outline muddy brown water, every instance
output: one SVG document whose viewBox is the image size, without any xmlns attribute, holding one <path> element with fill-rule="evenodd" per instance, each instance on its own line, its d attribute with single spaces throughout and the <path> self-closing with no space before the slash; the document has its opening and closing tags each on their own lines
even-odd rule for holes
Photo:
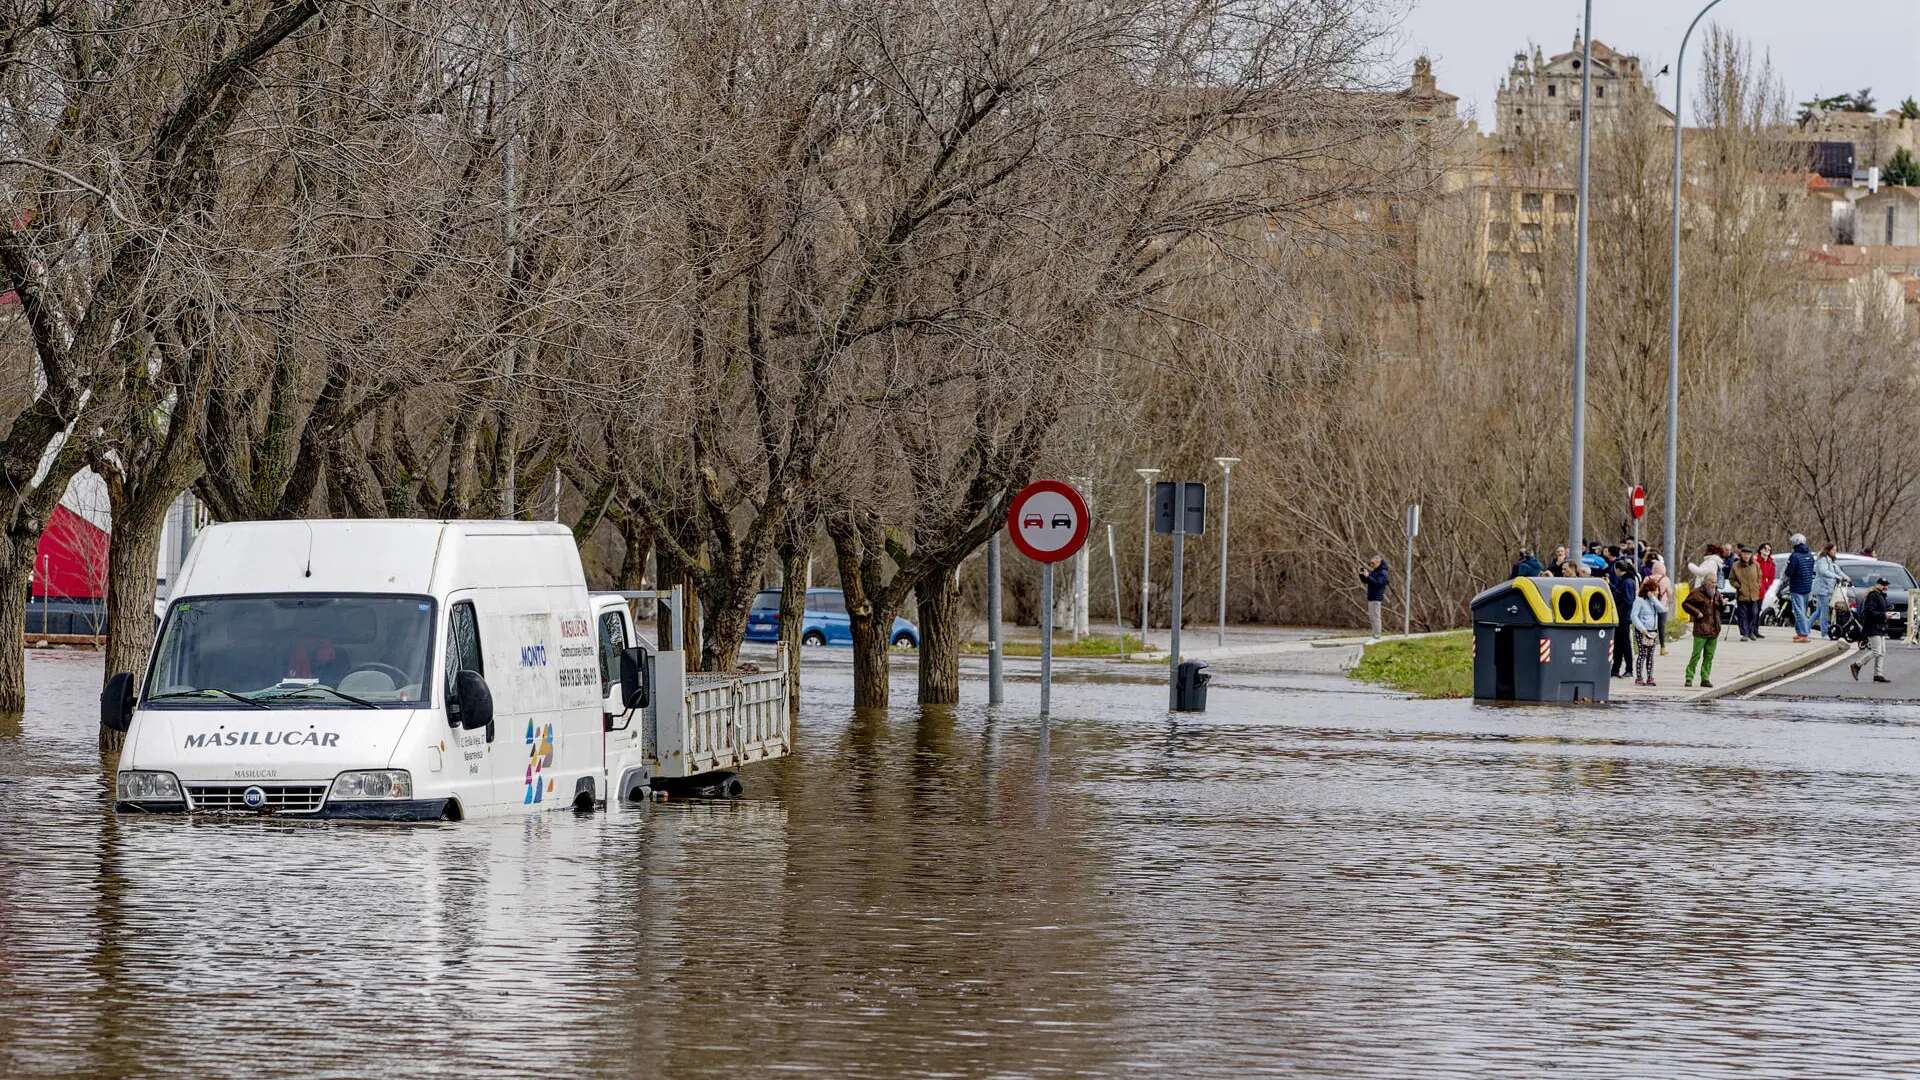
<svg viewBox="0 0 1920 1080">
<path fill-rule="evenodd" d="M 1066 674 L 1050 724 L 1035 720 L 1036 685 L 1016 678 L 1007 709 L 917 710 L 905 668 L 890 715 L 852 715 L 844 664 L 811 668 L 796 756 L 748 771 L 746 799 L 438 826 L 305 825 L 262 819 L 114 818 L 95 745 L 97 658 L 44 652 L 29 659 L 32 711 L 0 729 L 0 1075 L 1135 1076 L 1768 1076 L 1920 1074 L 1920 729 L 1915 708 L 1732 704 L 1706 709 L 1521 709 L 1404 701 L 1325 678 L 1222 673 L 1207 715 L 1169 719 L 1159 683 Z"/>
</svg>

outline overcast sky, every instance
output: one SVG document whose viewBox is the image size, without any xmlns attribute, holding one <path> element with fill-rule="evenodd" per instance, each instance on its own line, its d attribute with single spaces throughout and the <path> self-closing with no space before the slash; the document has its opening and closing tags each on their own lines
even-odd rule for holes
<svg viewBox="0 0 1920 1080">
<path fill-rule="evenodd" d="M 1688 109 L 1692 108 L 1703 29 L 1714 21 L 1751 41 L 1758 51 L 1769 53 L 1792 101 L 1872 86 L 1877 108 L 1884 110 L 1910 95 L 1920 98 L 1920 0 L 1848 0 L 1831 4 L 1802 0 L 1723 0 L 1705 19 L 1688 47 Z M 1401 25 L 1403 67 L 1423 51 L 1433 58 L 1439 87 L 1460 97 L 1463 116 L 1471 111 L 1484 132 L 1494 129 L 1493 98 L 1514 51 L 1529 51 L 1536 42 L 1547 56 L 1570 49 L 1582 16 L 1584 0 L 1405 0 L 1413 6 Z M 1594 0 L 1595 37 L 1608 45 L 1641 57 L 1649 74 L 1672 61 L 1686 27 L 1705 0 Z M 1653 80 L 1662 104 L 1672 104 L 1672 77 Z"/>
</svg>

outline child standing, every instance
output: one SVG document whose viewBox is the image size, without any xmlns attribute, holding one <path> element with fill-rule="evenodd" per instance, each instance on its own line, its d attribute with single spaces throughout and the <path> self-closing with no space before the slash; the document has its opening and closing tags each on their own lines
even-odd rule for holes
<svg viewBox="0 0 1920 1080">
<path fill-rule="evenodd" d="M 1635 685 L 1654 686 L 1653 669 L 1654 650 L 1660 642 L 1660 630 L 1666 610 L 1660 599 L 1661 585 L 1655 580 L 1647 579 L 1642 582 L 1631 610 L 1635 655 Z"/>
</svg>

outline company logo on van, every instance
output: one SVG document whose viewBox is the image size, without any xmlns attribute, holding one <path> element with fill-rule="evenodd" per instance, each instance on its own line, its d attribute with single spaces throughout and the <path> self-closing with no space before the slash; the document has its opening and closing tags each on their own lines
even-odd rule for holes
<svg viewBox="0 0 1920 1080">
<path fill-rule="evenodd" d="M 209 733 L 187 734 L 183 740 L 184 748 L 248 746 L 311 746 L 329 748 L 337 746 L 339 734 L 334 732 L 300 731 L 223 730 Z"/>
<path fill-rule="evenodd" d="M 587 637 L 592 634 L 592 624 L 584 618 L 572 617 L 561 617 L 560 622 L 560 631 L 563 638 L 576 638 Z"/>
<path fill-rule="evenodd" d="M 548 665 L 547 652 L 543 641 L 532 645 L 522 646 L 520 650 L 520 665 L 525 668 L 544 668 Z"/>
</svg>

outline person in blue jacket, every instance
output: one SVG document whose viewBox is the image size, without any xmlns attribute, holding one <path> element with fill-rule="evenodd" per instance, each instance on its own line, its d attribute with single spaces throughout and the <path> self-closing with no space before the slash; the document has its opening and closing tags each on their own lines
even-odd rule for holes
<svg viewBox="0 0 1920 1080">
<path fill-rule="evenodd" d="M 1629 613 L 1635 602 L 1639 587 L 1639 580 L 1630 561 L 1625 558 L 1618 558 L 1608 567 L 1607 580 L 1616 611 L 1616 623 L 1612 655 L 1612 677 L 1623 677 L 1633 671 L 1634 655 Z"/>
<path fill-rule="evenodd" d="M 1371 639 L 1377 641 L 1383 634 L 1382 624 L 1383 606 L 1389 585 L 1389 575 L 1387 565 L 1383 555 L 1376 553 L 1359 576 L 1365 587 Z"/>
<path fill-rule="evenodd" d="M 1793 548 L 1784 568 L 1784 585 L 1787 590 L 1795 626 L 1794 642 L 1810 641 L 1810 627 L 1808 615 L 1808 603 L 1814 586 L 1815 560 L 1803 534 L 1796 533 L 1790 538 Z"/>
<path fill-rule="evenodd" d="M 1511 576 L 1516 578 L 1541 576 L 1544 572 L 1542 565 L 1538 559 L 1530 550 L 1522 549 L 1516 562 L 1513 567 Z"/>
</svg>

